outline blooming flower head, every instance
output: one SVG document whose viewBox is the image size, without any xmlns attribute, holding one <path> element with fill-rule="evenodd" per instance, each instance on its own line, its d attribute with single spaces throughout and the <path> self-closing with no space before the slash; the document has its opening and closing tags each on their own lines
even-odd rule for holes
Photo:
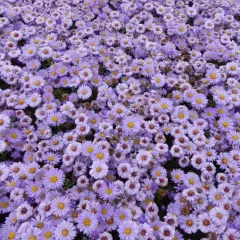
<svg viewBox="0 0 240 240">
<path fill-rule="evenodd" d="M 97 226 L 97 220 L 95 215 L 89 212 L 85 211 L 83 211 L 80 215 L 78 219 L 78 225 L 77 225 L 80 231 L 82 231 L 87 234 L 90 234 Z"/>
<path fill-rule="evenodd" d="M 43 182 L 46 188 L 51 189 L 56 189 L 62 186 L 64 179 L 65 178 L 63 172 L 61 170 L 53 169 L 46 171 L 46 172 L 44 176 Z"/>
<path fill-rule="evenodd" d="M 213 222 L 209 216 L 209 214 L 207 213 L 203 213 L 199 215 L 197 221 L 198 221 L 198 225 L 201 230 L 201 231 L 205 233 L 214 231 L 215 227 Z"/>
<path fill-rule="evenodd" d="M 207 100 L 205 96 L 201 94 L 196 94 L 191 102 L 193 106 L 197 109 L 201 109 L 205 107 L 207 103 Z"/>
<path fill-rule="evenodd" d="M 85 100 L 91 97 L 92 93 L 91 89 L 87 86 L 81 86 L 78 90 L 77 92 L 80 99 Z"/>
<path fill-rule="evenodd" d="M 76 235 L 76 231 L 75 227 L 71 222 L 67 221 L 63 221 L 59 223 L 56 228 L 54 232 L 55 238 L 61 240 L 70 240 L 74 239 L 74 238 Z"/>
<path fill-rule="evenodd" d="M 130 134 L 130 135 L 138 133 L 140 130 L 140 121 L 137 117 L 131 116 L 127 117 L 123 120 L 123 129 L 126 134 Z"/>
<path fill-rule="evenodd" d="M 16 215 L 18 219 L 25 220 L 31 216 L 33 212 L 32 213 L 33 209 L 28 203 L 24 203 L 20 205 L 16 210 Z"/>
<path fill-rule="evenodd" d="M 126 221 L 124 221 L 119 227 L 118 231 L 121 239 L 127 240 L 131 240 L 136 239 L 138 235 L 137 236 L 138 232 L 138 227 L 136 223 L 130 220 Z"/>
<path fill-rule="evenodd" d="M 206 77 L 209 82 L 209 83 L 213 84 L 212 83 L 214 84 L 220 81 L 221 80 L 221 76 L 219 70 L 215 69 L 211 69 L 209 70 L 208 71 Z"/>
<path fill-rule="evenodd" d="M 57 198 L 53 199 L 51 206 L 52 211 L 54 215 L 59 216 L 64 216 L 69 212 L 70 208 L 70 202 L 68 198 L 62 197 L 55 197 Z"/>
<path fill-rule="evenodd" d="M 231 118 L 227 117 L 223 117 L 221 118 L 220 118 L 218 122 L 219 126 L 221 129 L 226 131 L 227 130 L 233 129 L 233 122 Z"/>
<path fill-rule="evenodd" d="M 118 195 L 118 187 L 116 185 L 112 184 L 105 185 L 103 184 L 99 190 L 98 192 L 101 197 L 106 200 L 111 200 L 115 199 Z"/>
<path fill-rule="evenodd" d="M 162 98 L 159 103 L 161 110 L 161 112 L 165 113 L 168 112 L 172 110 L 172 103 L 169 99 L 163 98 Z"/>
<path fill-rule="evenodd" d="M 0 114 L 0 131 L 3 131 L 7 129 L 10 125 L 10 119 L 7 115 L 3 114 Z"/>
<path fill-rule="evenodd" d="M 21 141 L 21 134 L 20 132 L 17 128 L 13 128 L 8 131 L 7 139 L 11 142 L 15 143 Z"/>
<path fill-rule="evenodd" d="M 0 3 L 0 87 L 0 211 L 3 215 L 1 221 L 0 240 L 72 240 L 83 237 L 99 240 L 113 240 L 116 234 L 120 240 L 147 239 L 181 240 L 191 238 L 210 238 L 228 240 L 240 239 L 240 203 L 239 187 L 240 179 L 240 129 L 240 115 L 239 16 L 239 1 L 163 1 L 145 0 L 123 1 L 94 0 L 52 1 L 23 1 L 7 0 Z"/>
</svg>

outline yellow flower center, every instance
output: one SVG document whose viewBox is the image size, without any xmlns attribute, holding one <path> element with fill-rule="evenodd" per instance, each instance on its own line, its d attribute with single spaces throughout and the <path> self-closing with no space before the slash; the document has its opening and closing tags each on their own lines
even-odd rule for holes
<svg viewBox="0 0 240 240">
<path fill-rule="evenodd" d="M 92 153 L 94 150 L 94 148 L 92 147 L 88 147 L 87 150 L 88 153 Z"/>
<path fill-rule="evenodd" d="M 65 204 L 63 203 L 59 203 L 58 206 L 59 209 L 64 209 L 65 208 Z"/>
<path fill-rule="evenodd" d="M 9 204 L 6 202 L 2 202 L 1 205 L 2 208 L 7 208 Z"/>
<path fill-rule="evenodd" d="M 180 95 L 176 95 L 175 98 L 178 100 L 180 100 L 181 96 Z"/>
<path fill-rule="evenodd" d="M 119 108 L 115 111 L 119 114 L 122 113 L 122 109 L 120 108 Z"/>
<path fill-rule="evenodd" d="M 41 82 L 39 81 L 41 80 L 37 80 L 33 83 L 37 86 L 39 86 Z"/>
<path fill-rule="evenodd" d="M 237 135 L 233 135 L 233 139 L 235 140 L 239 140 L 239 136 Z"/>
<path fill-rule="evenodd" d="M 52 121 L 57 122 L 58 121 L 58 117 L 57 116 L 53 116 L 52 119 Z"/>
<path fill-rule="evenodd" d="M 167 109 L 168 107 L 168 105 L 167 104 L 163 104 L 160 106 L 164 109 Z"/>
<path fill-rule="evenodd" d="M 145 202 L 147 205 L 152 202 L 152 199 L 148 198 L 145 200 Z"/>
<path fill-rule="evenodd" d="M 29 240 L 37 240 L 37 237 L 35 236 L 30 236 Z"/>
<path fill-rule="evenodd" d="M 193 225 L 193 221 L 191 220 L 187 220 L 186 223 L 187 226 L 191 227 Z"/>
<path fill-rule="evenodd" d="M 127 126 L 130 128 L 134 128 L 135 125 L 134 122 L 128 122 Z"/>
<path fill-rule="evenodd" d="M 50 161 L 54 161 L 55 159 L 55 157 L 53 156 L 49 156 L 48 159 Z"/>
<path fill-rule="evenodd" d="M 52 176 L 50 179 L 50 180 L 52 183 L 56 183 L 58 181 L 58 177 L 56 176 Z"/>
<path fill-rule="evenodd" d="M 224 109 L 219 109 L 218 113 L 219 111 L 219 114 L 224 114 L 225 113 Z"/>
<path fill-rule="evenodd" d="M 160 228 L 156 225 L 154 226 L 153 227 L 154 231 L 158 231 L 159 229 Z"/>
<path fill-rule="evenodd" d="M 83 95 L 87 94 L 87 90 L 85 89 L 83 89 L 82 92 Z"/>
<path fill-rule="evenodd" d="M 46 131 L 47 130 L 43 129 L 40 131 L 42 135 L 44 135 Z"/>
<path fill-rule="evenodd" d="M 151 69 L 147 68 L 146 71 L 148 73 L 152 72 L 151 71 Z"/>
<path fill-rule="evenodd" d="M 15 232 L 10 232 L 8 236 L 8 239 L 11 240 L 15 238 L 16 234 Z"/>
<path fill-rule="evenodd" d="M 21 105 L 24 104 L 24 99 L 19 99 L 18 103 Z"/>
<path fill-rule="evenodd" d="M 16 184 L 16 182 L 15 181 L 11 181 L 9 184 L 10 187 L 14 187 Z"/>
<path fill-rule="evenodd" d="M 184 27 L 180 27 L 178 28 L 179 32 L 183 32 L 184 31 Z"/>
<path fill-rule="evenodd" d="M 104 154 L 102 153 L 98 153 L 97 156 L 98 159 L 102 160 L 104 158 Z"/>
<path fill-rule="evenodd" d="M 110 195 L 113 191 L 111 191 L 113 190 L 108 188 L 106 191 L 106 194 Z"/>
<path fill-rule="evenodd" d="M 84 220 L 84 226 L 88 227 L 89 226 L 91 225 L 91 219 L 87 218 Z"/>
<path fill-rule="evenodd" d="M 30 174 L 31 173 L 35 173 L 36 172 L 36 168 L 33 167 L 29 169 Z"/>
<path fill-rule="evenodd" d="M 219 200 L 223 198 L 222 197 L 221 194 L 216 194 L 215 199 Z"/>
<path fill-rule="evenodd" d="M 63 229 L 62 232 L 63 237 L 64 236 L 68 236 L 69 232 L 67 229 Z"/>
<path fill-rule="evenodd" d="M 33 186 L 32 189 L 33 192 L 37 192 L 38 191 L 38 187 L 37 186 Z"/>
<path fill-rule="evenodd" d="M 107 209 L 102 209 L 101 213 L 102 211 L 102 214 L 107 214 L 108 210 L 107 212 Z"/>
<path fill-rule="evenodd" d="M 11 136 L 11 138 L 16 139 L 17 138 L 17 134 L 16 133 L 12 133 Z"/>
<path fill-rule="evenodd" d="M 168 127 L 166 127 L 165 130 L 167 132 L 171 129 Z"/>
<path fill-rule="evenodd" d="M 180 179 L 180 174 L 176 174 L 175 177 L 177 180 Z"/>
<path fill-rule="evenodd" d="M 178 117 L 181 119 L 182 119 L 186 116 L 182 113 L 179 113 Z"/>
<path fill-rule="evenodd" d="M 98 172 L 98 173 L 102 171 L 102 169 L 103 168 L 100 167 L 96 168 L 96 172 Z"/>
<path fill-rule="evenodd" d="M 189 179 L 189 183 L 192 184 L 196 183 L 195 182 L 195 180 L 193 179 Z"/>
<path fill-rule="evenodd" d="M 220 94 L 220 96 L 219 96 L 221 100 L 224 100 L 225 99 L 225 95 L 224 94 Z"/>
<path fill-rule="evenodd" d="M 127 228 L 126 227 L 125 232 L 126 235 L 130 235 L 132 231 L 131 228 Z"/>
<path fill-rule="evenodd" d="M 233 71 L 237 70 L 236 69 L 236 66 L 233 65 L 229 68 Z"/>
<path fill-rule="evenodd" d="M 229 123 L 227 122 L 223 122 L 223 126 L 226 127 L 230 126 L 229 125 Z"/>
<path fill-rule="evenodd" d="M 227 164 L 228 163 L 228 159 L 224 158 L 223 157 L 222 162 L 223 164 Z"/>
<path fill-rule="evenodd" d="M 198 104 L 202 104 L 203 100 L 202 102 L 202 99 L 197 99 L 196 102 Z"/>
<path fill-rule="evenodd" d="M 44 226 L 44 223 L 40 222 L 37 224 L 38 229 L 39 227 L 41 230 Z"/>
<path fill-rule="evenodd" d="M 28 135 L 32 132 L 30 131 L 32 130 L 28 129 L 24 132 Z"/>
<path fill-rule="evenodd" d="M 217 77 L 218 76 L 214 73 L 213 73 L 211 74 L 210 75 L 211 79 L 215 80 Z"/>
</svg>

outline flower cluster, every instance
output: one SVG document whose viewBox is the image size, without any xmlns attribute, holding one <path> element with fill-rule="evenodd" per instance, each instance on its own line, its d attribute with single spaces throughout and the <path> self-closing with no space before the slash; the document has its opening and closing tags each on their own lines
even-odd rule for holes
<svg viewBox="0 0 240 240">
<path fill-rule="evenodd" d="M 72 240 L 76 239 L 109 240 L 115 239 L 128 240 L 170 240 L 199 239 L 240 240 L 240 39 L 240 4 L 238 0 L 45 0 L 26 1 L 19 0 L 2 0 L 0 4 L 0 203 L 1 222 L 0 240 Z"/>
</svg>

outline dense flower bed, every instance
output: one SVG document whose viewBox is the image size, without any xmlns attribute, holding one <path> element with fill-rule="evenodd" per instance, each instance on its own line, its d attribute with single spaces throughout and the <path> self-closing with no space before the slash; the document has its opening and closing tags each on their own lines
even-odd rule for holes
<svg viewBox="0 0 240 240">
<path fill-rule="evenodd" d="M 168 240 L 199 239 L 240 240 L 240 75 L 240 29 L 240 2 L 236 0 L 44 0 L 29 1 L 17 0 L 0 0 L 0 186 L 1 240 L 78 240 L 82 239 L 105 240 L 117 239 L 126 240 Z"/>
</svg>

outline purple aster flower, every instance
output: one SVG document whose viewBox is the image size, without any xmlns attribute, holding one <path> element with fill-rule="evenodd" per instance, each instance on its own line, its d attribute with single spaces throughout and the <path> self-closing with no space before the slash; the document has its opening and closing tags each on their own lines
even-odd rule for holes
<svg viewBox="0 0 240 240">
<path fill-rule="evenodd" d="M 78 225 L 77 226 L 79 230 L 87 234 L 90 234 L 97 226 L 97 221 L 96 216 L 92 213 L 85 211 L 83 211 L 79 216 L 78 220 L 77 221 Z"/>
<path fill-rule="evenodd" d="M 51 204 L 52 213 L 56 216 L 66 216 L 67 214 L 70 210 L 70 200 L 68 198 L 64 197 L 58 197 L 54 199 L 53 200 Z"/>
<path fill-rule="evenodd" d="M 118 191 L 118 187 L 115 185 L 111 183 L 110 184 L 102 185 L 98 192 L 102 199 L 107 200 L 113 200 L 117 197 L 119 193 Z"/>
<path fill-rule="evenodd" d="M 19 129 L 15 128 L 11 128 L 8 132 L 7 137 L 8 141 L 12 142 L 13 143 L 20 142 L 22 137 L 21 135 L 21 131 L 20 133 Z"/>
<path fill-rule="evenodd" d="M 55 189 L 60 188 L 63 184 L 65 177 L 62 171 L 61 170 L 53 169 L 51 170 L 49 170 L 45 173 L 43 181 L 44 185 L 47 189 Z"/>
<path fill-rule="evenodd" d="M 48 124 L 52 126 L 57 126 L 63 124 L 65 120 L 64 121 L 64 117 L 60 112 L 54 113 L 56 112 L 51 112 L 48 116 Z"/>
</svg>

